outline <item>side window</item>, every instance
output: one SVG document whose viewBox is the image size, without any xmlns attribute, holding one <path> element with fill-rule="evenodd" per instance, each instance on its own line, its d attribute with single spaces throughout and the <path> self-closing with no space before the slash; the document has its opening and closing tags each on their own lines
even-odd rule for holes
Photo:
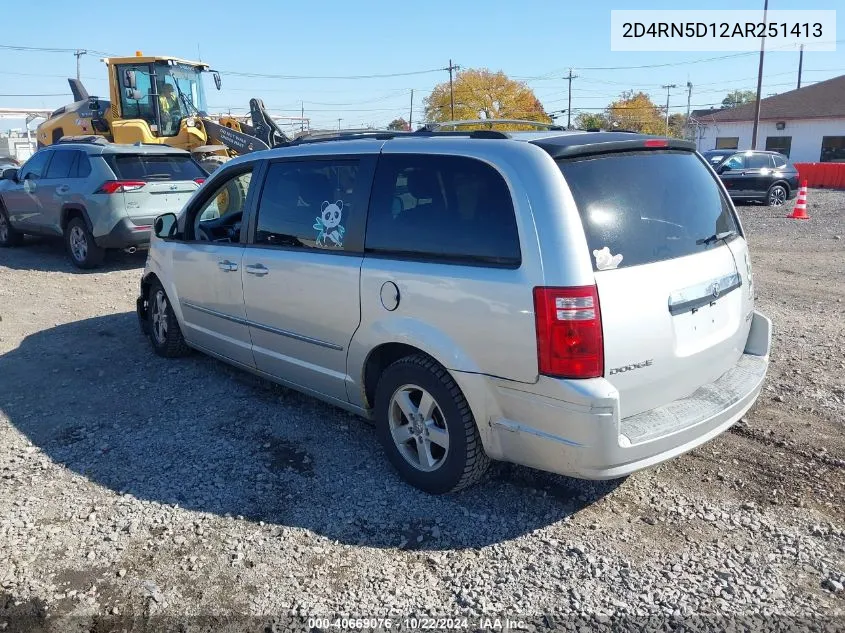
<svg viewBox="0 0 845 633">
<path fill-rule="evenodd" d="M 77 159 L 75 162 L 74 169 L 71 174 L 71 177 L 82 178 L 87 178 L 91 173 L 91 165 L 87 154 L 81 151 L 76 151 Z"/>
<path fill-rule="evenodd" d="M 773 155 L 774 164 L 776 168 L 780 168 L 787 165 L 787 160 L 784 156 L 775 154 L 777 155 Z"/>
<path fill-rule="evenodd" d="M 50 179 L 65 179 L 69 177 L 77 152 L 72 150 L 57 150 L 53 152 L 53 157 L 49 164 L 46 174 L 43 178 Z"/>
<path fill-rule="evenodd" d="M 737 154 L 729 158 L 725 163 L 725 170 L 739 170 L 744 169 L 746 165 L 746 161 L 743 155 Z"/>
<path fill-rule="evenodd" d="M 769 168 L 772 166 L 771 163 L 770 155 L 764 154 L 755 153 L 747 158 L 747 168 L 752 169 Z"/>
<path fill-rule="evenodd" d="M 358 188 L 360 166 L 357 160 L 313 160 L 315 161 L 279 162 L 271 164 L 268 170 L 258 209 L 254 243 L 262 245 L 334 250 L 344 250 L 349 219 L 359 212 L 356 206 L 360 192 Z"/>
<path fill-rule="evenodd" d="M 381 155 L 377 168 L 367 225 L 366 251 L 376 253 L 424 257 L 456 262 L 470 261 L 517 267 L 521 260 L 518 231 L 510 192 L 502 176 L 492 167 L 478 160 L 463 157 L 428 155 Z"/>
<path fill-rule="evenodd" d="M 240 224 L 248 195 L 252 174 L 252 170 L 245 172 L 241 172 L 227 179 L 218 186 L 196 211 L 192 221 L 194 239 L 221 239 L 225 241 L 237 241 L 227 229 L 221 234 L 214 225 L 213 221 L 223 217 L 231 218 L 231 222 L 225 222 L 228 228 L 237 226 L 237 232 L 240 232 Z"/>
<path fill-rule="evenodd" d="M 28 179 L 35 180 L 42 177 L 49 158 L 52 153 L 51 151 L 40 151 L 33 155 L 24 165 L 21 169 L 19 179 L 22 181 Z"/>
</svg>

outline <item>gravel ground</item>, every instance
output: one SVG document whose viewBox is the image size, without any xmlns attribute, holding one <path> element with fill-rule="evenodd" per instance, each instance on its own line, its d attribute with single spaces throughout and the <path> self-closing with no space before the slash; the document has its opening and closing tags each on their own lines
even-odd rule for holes
<svg viewBox="0 0 845 633">
<path fill-rule="evenodd" d="M 370 425 L 341 411 L 247 375 L 199 354 L 174 362 L 155 357 L 138 330 L 133 310 L 143 256 L 115 255 L 98 271 L 84 274 L 71 268 L 58 244 L 36 241 L 0 254 L 0 630 L 110 630 L 108 622 L 179 622 L 179 627 L 273 630 L 294 624 L 290 616 L 466 617 L 470 630 L 496 624 L 479 617 L 505 617 L 557 628 L 638 628 L 645 616 L 715 618 L 760 615 L 769 626 L 810 617 L 834 630 L 845 627 L 845 326 L 845 193 L 810 190 L 808 223 L 784 219 L 785 213 L 760 206 L 739 207 L 752 249 L 759 308 L 775 321 L 774 351 L 767 385 L 756 406 L 734 429 L 690 454 L 619 482 L 592 484 L 502 464 L 487 483 L 460 494 L 433 498 L 406 486 L 389 470 Z"/>
</svg>

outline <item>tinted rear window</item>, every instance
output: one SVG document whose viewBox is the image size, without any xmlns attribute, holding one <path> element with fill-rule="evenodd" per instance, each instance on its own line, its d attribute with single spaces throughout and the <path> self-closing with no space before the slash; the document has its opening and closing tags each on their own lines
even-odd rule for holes
<svg viewBox="0 0 845 633">
<path fill-rule="evenodd" d="M 521 261 L 519 237 L 511 194 L 503 177 L 491 166 L 475 159 L 457 156 L 384 154 L 379 158 L 367 222 L 366 251 L 389 256 L 416 257 L 443 262 L 512 267 L 518 267 Z"/>
<path fill-rule="evenodd" d="M 652 151 L 607 155 L 602 157 L 557 161 L 571 189 L 581 217 L 595 270 L 616 267 L 627 267 L 686 256 L 714 246 L 696 242 L 716 234 L 738 229 L 735 219 L 714 178 L 695 154 L 686 152 Z M 608 260 L 610 264 L 599 266 L 596 260 Z"/>
<path fill-rule="evenodd" d="M 119 179 L 134 180 L 193 180 L 197 178 L 205 178 L 207 175 L 191 157 L 186 155 L 144 155 L 122 154 L 110 154 L 103 156 Z"/>
</svg>

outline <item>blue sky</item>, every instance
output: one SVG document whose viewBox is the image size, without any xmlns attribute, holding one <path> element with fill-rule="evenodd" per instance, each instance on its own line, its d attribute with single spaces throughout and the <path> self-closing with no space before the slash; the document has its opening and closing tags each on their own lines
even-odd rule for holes
<svg viewBox="0 0 845 633">
<path fill-rule="evenodd" d="M 719 61 L 688 63 L 725 53 L 626 53 L 610 51 L 609 30 L 611 9 L 678 9 L 679 2 L 658 0 L 569 2 L 561 1 L 482 2 L 429 0 L 424 3 L 387 3 L 368 0 L 292 2 L 277 0 L 254 0 L 239 5 L 218 0 L 205 0 L 201 5 L 140 3 L 143 19 L 129 19 L 139 8 L 117 11 L 121 3 L 110 3 L 109 8 L 69 11 L 66 1 L 40 0 L 37 10 L 51 20 L 33 14 L 6 30 L 1 45 L 91 49 L 116 54 L 169 54 L 196 60 L 197 56 L 223 72 L 223 90 L 217 93 L 210 79 L 205 84 L 211 111 L 244 112 L 251 96 L 260 96 L 274 113 L 298 115 L 301 102 L 314 127 L 344 126 L 383 125 L 398 116 L 408 117 L 411 88 L 415 91 L 415 120 L 431 87 L 446 79 L 449 59 L 463 68 L 487 67 L 527 81 L 549 112 L 566 107 L 566 82 L 561 78 L 571 66 L 579 77 L 573 81 L 573 109 L 599 110 L 626 88 L 646 90 L 661 105 L 667 96 L 660 84 L 678 84 L 671 96 L 672 112 L 686 111 L 686 82 L 693 82 L 692 107 L 717 104 L 730 89 L 755 89 L 758 58 L 754 53 Z M 75 57 L 69 52 L 27 52 L 0 49 L 0 95 L 58 95 L 0 97 L 0 107 L 56 107 L 70 101 L 66 78 L 75 74 Z M 845 10 L 840 0 L 770 0 L 770 9 L 842 9 L 837 16 L 837 52 L 805 52 L 803 85 L 845 73 Z M 798 53 L 793 50 L 766 54 L 763 95 L 794 89 L 797 77 Z M 107 95 L 105 68 L 96 54 L 82 57 L 82 78 L 91 94 Z M 313 77 L 337 77 L 415 73 L 402 76 L 353 79 L 278 79 L 238 77 L 225 71 Z M 762 0 L 689 2 L 685 8 L 762 9 Z M 644 65 L 678 64 L 654 68 L 603 70 L 597 68 Z M 19 120 L 0 120 L 0 130 L 23 125 Z"/>
</svg>

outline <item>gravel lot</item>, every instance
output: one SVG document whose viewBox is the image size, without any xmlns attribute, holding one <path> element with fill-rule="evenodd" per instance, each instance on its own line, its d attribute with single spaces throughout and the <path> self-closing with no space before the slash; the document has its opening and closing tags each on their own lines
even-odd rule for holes
<svg viewBox="0 0 845 633">
<path fill-rule="evenodd" d="M 341 411 L 247 375 L 199 354 L 174 362 L 155 357 L 138 329 L 133 309 L 144 256 L 115 255 L 98 271 L 83 274 L 70 266 L 59 244 L 32 240 L 28 246 L 0 253 L 0 630 L 106 630 L 120 618 L 172 617 L 189 625 L 257 630 L 290 624 L 289 615 L 466 616 L 470 628 L 479 628 L 481 614 L 573 627 L 578 613 L 618 627 L 640 616 L 771 616 L 769 624 L 801 617 L 828 618 L 828 631 L 845 625 L 845 239 L 845 193 L 810 190 L 808 223 L 784 219 L 785 212 L 758 206 L 739 207 L 752 249 L 759 308 L 775 321 L 773 361 L 765 390 L 748 416 L 731 431 L 690 454 L 621 482 L 592 484 L 502 464 L 487 483 L 455 496 L 430 497 L 403 484 L 387 466 L 370 425 Z"/>
</svg>

